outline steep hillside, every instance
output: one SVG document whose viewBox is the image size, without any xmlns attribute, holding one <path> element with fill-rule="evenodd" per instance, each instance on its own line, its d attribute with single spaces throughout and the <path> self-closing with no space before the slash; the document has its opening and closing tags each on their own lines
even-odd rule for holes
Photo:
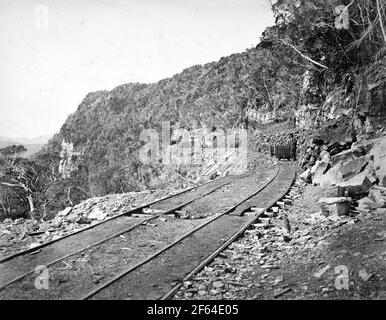
<svg viewBox="0 0 386 320">
<path fill-rule="evenodd" d="M 330 139 L 356 134 L 363 126 L 376 125 L 384 120 L 386 96 L 386 43 L 384 2 L 379 0 L 297 0 L 279 0 L 273 7 L 277 23 L 265 31 L 258 46 L 241 53 L 222 58 L 216 62 L 191 67 L 172 77 L 152 84 L 131 83 L 119 86 L 112 90 L 89 93 L 83 100 L 74 114 L 70 115 L 60 130 L 33 159 L 39 168 L 46 168 L 43 181 L 47 187 L 44 196 L 44 213 L 53 212 L 70 203 L 74 204 L 87 197 L 145 189 L 164 188 L 168 186 L 181 187 L 195 180 L 207 171 L 211 176 L 219 174 L 216 166 L 206 169 L 210 155 L 193 164 L 177 163 L 166 165 L 155 158 L 149 163 L 140 162 L 140 152 L 149 142 L 149 138 L 140 134 L 151 128 L 161 137 L 162 122 L 169 121 L 172 129 L 196 129 L 206 125 L 209 131 L 248 128 L 250 154 L 254 155 L 253 164 L 261 165 L 267 157 L 266 143 L 283 142 L 290 132 L 295 133 L 299 146 L 299 152 L 303 152 L 315 132 L 326 135 Z M 178 134 L 166 146 L 177 145 L 181 138 Z"/>
<path fill-rule="evenodd" d="M 138 159 L 139 150 L 145 143 L 139 139 L 141 132 L 146 129 L 154 129 L 161 134 L 161 124 L 165 121 L 170 122 L 172 128 L 190 129 L 200 127 L 204 125 L 210 129 L 221 129 L 228 130 L 248 126 L 247 110 L 268 102 L 266 106 L 269 110 L 280 109 L 292 117 L 291 109 L 295 107 L 296 97 L 300 92 L 301 75 L 303 71 L 298 64 L 300 57 L 287 48 L 270 44 L 267 50 L 262 45 L 242 53 L 223 58 L 219 61 L 189 68 L 171 78 L 152 84 L 130 84 L 122 85 L 110 91 L 101 91 L 88 94 L 79 106 L 77 111 L 68 118 L 58 134 L 50 142 L 48 148 L 53 148 L 58 155 L 65 147 L 61 145 L 63 141 L 71 145 L 68 161 L 58 171 L 58 176 L 76 178 L 87 188 L 92 195 L 103 195 L 108 193 L 130 191 L 140 188 L 157 187 L 157 177 L 162 173 L 166 181 L 173 183 L 180 180 L 181 176 L 186 178 L 186 166 L 176 165 L 172 167 L 154 163 L 144 166 Z M 284 88 L 275 79 L 283 76 L 287 80 L 292 79 L 291 86 Z"/>
</svg>

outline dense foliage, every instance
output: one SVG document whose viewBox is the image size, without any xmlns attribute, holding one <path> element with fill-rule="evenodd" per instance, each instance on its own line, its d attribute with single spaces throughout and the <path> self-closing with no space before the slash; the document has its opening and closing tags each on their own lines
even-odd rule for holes
<svg viewBox="0 0 386 320">
<path fill-rule="evenodd" d="M 304 57 L 322 94 L 322 98 L 326 96 L 333 86 L 341 85 L 346 87 L 350 92 L 355 85 L 356 100 L 356 107 L 363 108 L 371 105 L 375 108 L 381 107 L 385 97 L 385 74 L 384 63 L 379 62 L 385 58 L 386 32 L 386 2 L 381 0 L 279 0 L 274 7 L 276 19 L 276 26 L 268 29 L 265 34 L 273 41 L 284 44 L 300 54 Z"/>
<path fill-rule="evenodd" d="M 16 145 L 0 149 L 0 219 L 8 217 L 16 217 L 28 215 L 33 215 L 44 199 L 43 195 L 45 186 L 43 179 L 45 170 L 32 161 L 17 156 L 26 150 L 23 146 L 14 146 Z"/>
</svg>

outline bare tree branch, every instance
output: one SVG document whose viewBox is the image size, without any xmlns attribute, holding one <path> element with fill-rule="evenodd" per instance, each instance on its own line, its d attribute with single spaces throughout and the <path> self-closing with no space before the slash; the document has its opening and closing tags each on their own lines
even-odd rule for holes
<svg viewBox="0 0 386 320">
<path fill-rule="evenodd" d="M 21 185 L 17 184 L 12 184 L 4 182 L 1 182 L 1 184 L 12 187 L 18 187 L 23 188 Z"/>
<path fill-rule="evenodd" d="M 294 50 L 304 58 L 311 62 L 312 63 L 325 69 L 329 69 L 328 67 L 310 58 L 305 55 L 298 49 L 293 45 L 289 43 L 284 42 L 286 41 L 281 40 L 281 42 L 285 45 L 290 47 Z"/>
<path fill-rule="evenodd" d="M 381 10 L 380 1 L 378 0 L 376 0 L 378 13 L 379 15 L 379 19 L 381 28 L 385 43 L 386 43 L 386 33 L 383 23 L 382 18 L 382 14 Z"/>
<path fill-rule="evenodd" d="M 35 209 L 32 196 L 32 192 L 30 188 L 21 183 L 17 184 L 13 184 L 5 182 L 1 182 L 2 185 L 4 185 L 12 187 L 18 187 L 23 189 L 29 194 L 26 196 L 29 203 L 30 209 L 30 213 L 34 212 Z"/>
</svg>

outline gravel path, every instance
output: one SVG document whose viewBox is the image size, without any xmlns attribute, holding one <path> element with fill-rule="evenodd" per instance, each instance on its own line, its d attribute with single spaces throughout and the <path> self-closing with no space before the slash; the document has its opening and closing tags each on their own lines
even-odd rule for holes
<svg viewBox="0 0 386 320">
<path fill-rule="evenodd" d="M 197 275 L 178 292 L 174 299 L 244 300 L 283 299 L 361 299 L 386 299 L 386 209 L 378 209 L 366 214 L 353 217 L 325 217 L 319 214 L 317 203 L 321 191 L 319 187 L 306 186 L 299 180 L 292 189 L 293 204 L 288 206 L 264 228 L 260 227 L 248 233 L 238 241 L 234 243 L 201 272 Z M 287 234 L 285 216 L 288 217 L 291 233 Z"/>
<path fill-rule="evenodd" d="M 250 221 L 255 217 L 247 215 L 243 216 L 231 215 L 227 214 L 220 217 L 197 231 L 193 234 L 185 238 L 177 244 L 160 254 L 152 260 L 145 263 L 138 268 L 122 277 L 107 287 L 104 288 L 90 298 L 94 299 L 158 299 L 171 290 L 176 283 L 180 281 L 202 261 L 224 243 Z M 264 207 L 269 205 L 275 197 L 284 192 L 289 186 L 289 180 L 286 185 L 283 183 L 278 187 L 277 183 L 270 184 L 267 188 L 251 199 L 252 203 Z M 276 170 L 268 170 L 258 174 L 258 183 L 254 184 L 252 189 L 249 194 L 253 194 L 268 182 L 272 177 L 276 175 Z M 283 179 L 288 170 L 284 169 L 277 177 L 278 180 Z M 250 186 L 249 183 L 244 186 Z M 249 182 L 244 180 L 244 183 Z"/>
</svg>

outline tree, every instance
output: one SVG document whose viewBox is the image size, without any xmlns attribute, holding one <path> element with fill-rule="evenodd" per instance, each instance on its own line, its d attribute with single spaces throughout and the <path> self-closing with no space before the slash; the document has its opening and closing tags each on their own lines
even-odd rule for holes
<svg viewBox="0 0 386 320">
<path fill-rule="evenodd" d="M 41 191 L 41 182 L 39 178 L 39 173 L 35 164 L 27 159 L 12 157 L 12 153 L 11 155 L 2 159 L 0 167 L 2 174 L 0 178 L 0 205 L 4 212 L 10 214 L 12 209 L 14 209 L 12 212 L 18 215 L 24 214 L 24 206 L 18 207 L 19 201 L 10 197 L 10 194 L 14 194 L 14 197 L 25 198 L 29 206 L 28 214 L 33 215 L 36 209 L 36 201 L 38 198 L 38 192 Z M 15 189 L 14 192 L 6 190 L 10 188 Z"/>
<path fill-rule="evenodd" d="M 25 152 L 28 150 L 22 145 L 12 145 L 4 148 L 0 149 L 0 153 L 4 156 L 8 157 L 13 156 L 15 156 L 23 152 Z"/>
</svg>

